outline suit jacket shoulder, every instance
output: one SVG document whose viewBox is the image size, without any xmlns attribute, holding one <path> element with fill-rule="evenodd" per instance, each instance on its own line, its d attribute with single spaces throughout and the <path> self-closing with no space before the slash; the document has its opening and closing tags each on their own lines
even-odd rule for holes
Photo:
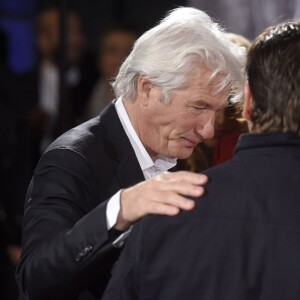
<svg viewBox="0 0 300 300">
<path fill-rule="evenodd" d="M 300 246 L 299 232 L 300 228 L 300 187 L 299 182 L 300 152 L 288 147 L 275 152 L 266 147 L 264 149 L 252 150 L 236 155 L 232 160 L 205 172 L 209 178 L 205 196 L 195 200 L 197 205 L 194 210 L 182 213 L 175 217 L 161 217 L 157 216 L 146 218 L 136 225 L 119 261 L 105 295 L 104 300 L 121 298 L 126 299 L 183 299 L 232 300 L 255 299 L 290 299 L 297 300 L 300 292 L 298 281 L 300 277 L 300 264 L 299 260 Z"/>
</svg>

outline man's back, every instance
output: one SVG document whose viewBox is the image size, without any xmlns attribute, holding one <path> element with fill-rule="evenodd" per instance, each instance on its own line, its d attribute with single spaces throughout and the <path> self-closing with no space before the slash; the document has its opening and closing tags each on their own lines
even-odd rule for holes
<svg viewBox="0 0 300 300">
<path fill-rule="evenodd" d="M 276 134 L 244 135 L 240 140 L 236 154 L 232 160 L 220 166 L 207 171 L 210 181 L 206 187 L 207 193 L 205 197 L 196 200 L 197 204 L 194 210 L 174 218 L 160 217 L 149 218 L 136 225 L 120 261 L 115 268 L 112 280 L 103 299 L 117 299 L 121 295 L 121 299 L 175 299 L 232 300 L 257 299 L 300 299 L 300 293 L 300 139 L 288 134 L 274 133 Z"/>
</svg>

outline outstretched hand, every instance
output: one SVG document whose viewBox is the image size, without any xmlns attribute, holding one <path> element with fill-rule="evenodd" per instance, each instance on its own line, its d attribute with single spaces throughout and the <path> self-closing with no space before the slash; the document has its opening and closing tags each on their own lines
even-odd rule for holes
<svg viewBox="0 0 300 300">
<path fill-rule="evenodd" d="M 124 189 L 121 193 L 120 204 L 121 208 L 116 222 L 115 229 L 122 231 L 126 230 L 133 223 L 145 216 L 151 214 L 156 214 L 173 216 L 177 214 L 182 210 L 189 210 L 193 209 L 195 205 L 195 201 L 185 198 L 188 197 L 200 197 L 204 192 L 204 188 L 202 187 L 207 181 L 207 176 L 186 171 L 179 171 L 177 172 L 165 172 L 159 175 L 149 179 L 130 188 Z"/>
</svg>

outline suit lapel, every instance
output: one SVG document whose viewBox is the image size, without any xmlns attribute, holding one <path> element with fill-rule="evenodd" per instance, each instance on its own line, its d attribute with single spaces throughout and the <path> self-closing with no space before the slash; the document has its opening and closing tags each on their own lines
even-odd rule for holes
<svg viewBox="0 0 300 300">
<path fill-rule="evenodd" d="M 144 176 L 141 169 L 134 152 L 132 148 L 133 155 L 130 156 L 132 157 L 127 157 L 127 158 L 120 161 L 117 167 L 116 172 L 116 176 L 122 188 L 128 187 L 145 180 Z"/>
<path fill-rule="evenodd" d="M 144 180 L 145 180 L 144 176 L 141 169 L 133 148 L 125 132 L 117 114 L 114 103 L 113 101 L 102 114 L 101 118 L 101 122 L 106 128 L 106 138 L 108 142 L 109 147 L 110 148 L 106 150 L 109 151 L 109 155 L 115 160 L 116 166 L 115 170 L 116 178 L 121 188 L 125 188 L 133 185 Z M 116 186 L 117 182 L 114 182 L 113 186 Z"/>
</svg>

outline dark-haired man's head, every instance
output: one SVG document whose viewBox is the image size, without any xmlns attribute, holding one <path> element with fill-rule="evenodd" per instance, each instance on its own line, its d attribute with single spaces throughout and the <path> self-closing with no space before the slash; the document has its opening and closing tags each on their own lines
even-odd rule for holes
<svg viewBox="0 0 300 300">
<path fill-rule="evenodd" d="M 300 136 L 300 31 L 300 21 L 288 22 L 273 26 L 267 29 L 260 35 L 255 40 L 249 52 L 248 56 L 246 69 L 249 83 L 246 87 L 244 109 L 244 117 L 250 121 L 250 129 L 255 132 L 290 132 Z"/>
</svg>

